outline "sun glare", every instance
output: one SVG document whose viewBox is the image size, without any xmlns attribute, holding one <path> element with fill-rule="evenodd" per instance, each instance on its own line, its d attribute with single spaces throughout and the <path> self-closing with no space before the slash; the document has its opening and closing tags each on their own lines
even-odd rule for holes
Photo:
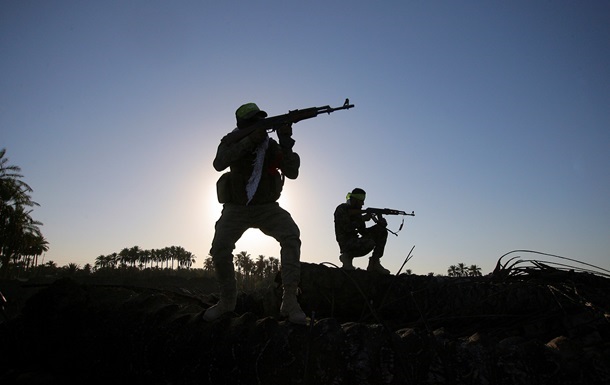
<svg viewBox="0 0 610 385">
<path fill-rule="evenodd" d="M 254 228 L 246 231 L 236 244 L 235 253 L 246 251 L 253 258 L 263 255 L 267 257 L 272 256 L 278 258 L 280 250 L 278 242 L 271 237 L 264 234 L 259 230 Z M 216 192 L 216 179 L 212 179 L 213 183 L 208 183 L 202 189 L 203 195 L 201 199 L 202 216 L 205 222 L 209 224 L 212 228 L 216 222 L 220 217 L 223 205 L 218 202 Z M 295 194 L 284 190 L 278 202 L 281 206 L 289 212 L 291 212 L 293 199 L 290 198 Z"/>
<path fill-rule="evenodd" d="M 237 243 L 234 253 L 238 253 L 245 250 L 253 259 L 261 255 L 268 257 L 272 256 L 278 258 L 280 249 L 279 244 L 275 239 L 262 233 L 259 229 L 248 229 L 243 235 Z"/>
<path fill-rule="evenodd" d="M 290 212 L 292 207 L 291 204 L 292 200 L 291 199 L 291 195 L 290 191 L 283 190 L 281 195 L 279 199 L 278 200 L 279 205 L 283 208 L 289 212 Z"/>
<path fill-rule="evenodd" d="M 216 185 L 215 181 L 212 183 L 208 183 L 205 189 L 203 189 L 204 195 L 201 200 L 202 204 L 201 206 L 203 209 L 203 216 L 206 221 L 211 221 L 213 224 L 219 218 L 222 211 L 222 205 L 218 201 L 216 191 Z"/>
</svg>

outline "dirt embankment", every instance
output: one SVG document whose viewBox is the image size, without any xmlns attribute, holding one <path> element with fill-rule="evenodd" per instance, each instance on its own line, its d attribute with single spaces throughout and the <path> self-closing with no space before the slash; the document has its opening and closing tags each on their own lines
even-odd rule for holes
<svg viewBox="0 0 610 385">
<path fill-rule="evenodd" d="M 515 277 L 494 275 L 474 278 L 453 278 L 409 275 L 385 276 L 363 271 L 348 272 L 319 265 L 303 263 L 300 302 L 312 321 L 308 326 L 291 325 L 278 317 L 281 288 L 240 294 L 236 311 L 211 324 L 201 320 L 201 313 L 217 299 L 204 282 L 182 280 L 128 283 L 78 282 L 66 278 L 39 286 L 21 282 L 0 282 L 0 289 L 7 297 L 6 316 L 0 327 L 0 384 L 68 383 L 229 384 L 610 384 L 610 280 L 593 274 L 558 271 L 539 272 Z"/>
</svg>

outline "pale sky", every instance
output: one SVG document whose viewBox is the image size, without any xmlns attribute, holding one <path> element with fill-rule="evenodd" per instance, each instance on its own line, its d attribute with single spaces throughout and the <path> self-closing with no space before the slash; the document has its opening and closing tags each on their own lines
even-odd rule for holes
<svg viewBox="0 0 610 385">
<path fill-rule="evenodd" d="M 178 245 L 197 255 L 196 267 L 203 267 L 221 208 L 214 195 L 218 173 L 211 166 L 220 138 L 235 127 L 234 111 L 243 103 L 254 102 L 271 115 L 314 106 L 340 106 L 347 97 L 356 107 L 298 123 L 294 127 L 295 148 L 302 160 L 299 179 L 287 181 L 280 204 L 290 212 L 302 231 L 302 262 L 339 264 L 333 225 L 333 210 L 355 186 L 367 190 L 366 206 L 415 211 L 397 237 L 390 235 L 382 263 L 395 274 L 414 245 L 414 256 L 405 267 L 417 274 L 442 273 L 453 263 L 477 264 L 488 274 L 500 256 L 514 249 L 532 249 L 610 268 L 610 2 L 604 1 L 149 1 L 0 1 L 0 147 L 6 148 L 9 164 L 21 167 L 24 181 L 34 189 L 33 197 L 40 205 L 33 213 L 50 245 L 43 262 L 93 264 L 96 257 L 137 245 L 143 250 Z M 234 252 L 279 257 L 279 244 L 252 229 L 239 242 Z M 401 217 L 388 217 L 389 229 L 397 230 Z M 365 269 L 367 258 L 361 258 L 354 264 Z"/>
</svg>

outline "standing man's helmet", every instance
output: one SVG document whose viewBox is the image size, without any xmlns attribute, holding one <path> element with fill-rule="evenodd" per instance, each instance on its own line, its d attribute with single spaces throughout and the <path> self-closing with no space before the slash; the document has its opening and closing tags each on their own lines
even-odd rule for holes
<svg viewBox="0 0 610 385">
<path fill-rule="evenodd" d="M 235 114 L 237 122 L 249 120 L 256 116 L 263 118 L 267 117 L 267 112 L 260 110 L 258 106 L 254 103 L 246 103 L 241 106 L 236 110 Z"/>
</svg>

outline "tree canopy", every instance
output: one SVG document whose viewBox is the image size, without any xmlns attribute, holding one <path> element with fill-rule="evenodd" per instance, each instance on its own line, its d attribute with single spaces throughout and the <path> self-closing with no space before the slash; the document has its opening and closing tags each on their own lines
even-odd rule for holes
<svg viewBox="0 0 610 385">
<path fill-rule="evenodd" d="M 20 167 L 9 164 L 6 156 L 6 149 L 0 149 L 0 271 L 2 276 L 8 276 L 10 265 L 35 263 L 35 258 L 48 250 L 48 243 L 42 234 L 40 227 L 42 223 L 33 219 L 31 215 L 33 207 L 39 205 L 31 199 L 32 188 L 22 180 L 23 176 Z"/>
</svg>

